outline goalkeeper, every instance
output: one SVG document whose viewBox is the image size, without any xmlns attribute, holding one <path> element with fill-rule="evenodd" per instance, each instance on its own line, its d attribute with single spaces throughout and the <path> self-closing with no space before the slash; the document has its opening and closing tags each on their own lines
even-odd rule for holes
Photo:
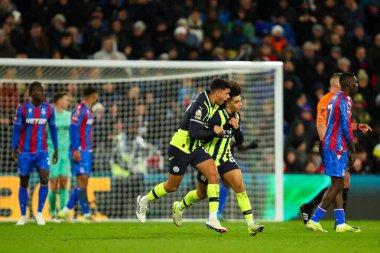
<svg viewBox="0 0 380 253">
<path fill-rule="evenodd" d="M 55 119 L 59 146 L 58 147 L 58 153 L 60 158 L 57 164 L 51 165 L 50 172 L 50 188 L 48 197 L 50 206 L 50 214 L 53 221 L 57 221 L 57 210 L 56 206 L 57 202 L 57 195 L 59 192 L 59 206 L 61 211 L 68 200 L 68 181 L 71 176 L 71 168 L 69 156 L 69 151 L 70 141 L 69 130 L 71 118 L 71 113 L 67 109 L 70 103 L 67 94 L 63 92 L 56 94 L 53 98 L 53 102 L 55 110 Z M 51 138 L 48 138 L 48 150 L 50 159 L 52 159 L 54 151 L 53 142 L 52 144 Z M 50 130 L 48 127 L 47 134 L 50 136 Z"/>
<path fill-rule="evenodd" d="M 230 97 L 226 102 L 222 109 L 215 113 L 209 122 L 210 128 L 217 124 L 224 128 L 225 134 L 222 136 L 215 136 L 205 145 L 206 149 L 215 161 L 220 175 L 227 184 L 232 187 L 236 195 L 239 206 L 246 220 L 248 227 L 248 233 L 253 236 L 264 230 L 264 226 L 254 223 L 252 209 L 243 181 L 242 173 L 231 152 L 231 145 L 233 136 L 238 145 L 242 145 L 244 138 L 241 128 L 239 126 L 240 117 L 238 112 L 240 111 L 242 105 L 241 96 L 241 87 L 235 80 L 229 80 L 231 86 L 230 93 Z M 189 207 L 193 204 L 206 197 L 206 191 L 208 182 L 205 176 L 198 172 L 198 190 L 194 190 L 188 193 L 181 201 L 177 201 L 173 203 L 173 220 L 176 226 L 181 226 L 182 222 L 182 215 L 186 207 Z"/>
</svg>

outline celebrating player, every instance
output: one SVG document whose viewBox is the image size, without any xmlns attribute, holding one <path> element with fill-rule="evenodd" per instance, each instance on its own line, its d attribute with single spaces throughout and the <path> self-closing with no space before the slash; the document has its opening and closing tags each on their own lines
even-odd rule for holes
<svg viewBox="0 0 380 253">
<path fill-rule="evenodd" d="M 97 101 L 98 95 L 97 91 L 91 87 L 87 87 L 84 91 L 83 101 L 78 104 L 74 109 L 71 116 L 70 133 L 70 156 L 73 172 L 77 179 L 77 186 L 72 191 L 68 202 L 59 214 L 59 217 L 67 219 L 69 216 L 69 212 L 75 205 L 78 199 L 80 202 L 84 218 L 84 222 L 88 223 L 91 219 L 90 209 L 89 207 L 87 193 L 88 180 L 91 173 L 92 165 L 92 133 L 93 115 L 91 112 L 91 106 Z"/>
<path fill-rule="evenodd" d="M 211 129 L 207 128 L 207 123 L 220 106 L 229 98 L 230 84 L 225 80 L 221 78 L 216 78 L 212 80 L 210 91 L 206 90 L 198 94 L 187 109 L 179 125 L 178 129 L 172 138 L 168 149 L 169 169 L 168 177 L 167 181 L 157 185 L 146 195 L 137 197 L 137 205 L 136 214 L 138 219 L 142 222 L 146 222 L 146 213 L 149 201 L 152 201 L 164 196 L 168 193 L 176 191 L 180 184 L 183 178 L 189 163 L 200 172 L 208 179 L 207 194 L 209 198 L 209 219 L 206 223 L 206 227 L 221 233 L 228 232 L 226 228 L 222 227 L 217 217 L 217 213 L 219 202 L 219 178 L 214 160 L 211 157 L 205 150 L 203 146 L 203 140 L 216 135 L 224 134 L 224 130 L 220 126 L 216 125 Z"/>
<path fill-rule="evenodd" d="M 52 105 L 44 102 L 45 98 L 45 88 L 43 84 L 39 82 L 33 82 L 28 89 L 32 100 L 22 104 L 17 108 L 16 115 L 14 119 L 14 128 L 12 141 L 13 155 L 13 159 L 18 162 L 18 171 L 20 178 L 19 201 L 21 212 L 21 218 L 16 225 L 23 225 L 27 222 L 26 215 L 26 209 L 28 201 L 28 186 L 30 174 L 35 167 L 39 171 L 40 183 L 37 214 L 35 216 L 38 225 L 46 225 L 42 213 L 42 212 L 48 193 L 49 165 L 49 155 L 47 149 L 46 122 L 50 128 L 52 141 L 54 149 L 53 158 L 53 164 L 56 164 L 58 160 L 57 137 L 57 132 L 55 122 L 54 109 Z"/>
<path fill-rule="evenodd" d="M 50 206 L 50 214 L 53 220 L 55 220 L 57 213 L 56 205 L 57 199 L 57 194 L 59 191 L 60 209 L 61 211 L 68 201 L 68 181 L 71 176 L 71 170 L 69 154 L 70 139 L 69 130 L 71 118 L 71 113 L 67 109 L 70 103 L 67 94 L 63 92 L 54 95 L 53 100 L 55 111 L 55 120 L 59 145 L 58 148 L 59 160 L 57 164 L 51 166 L 50 173 L 50 189 L 48 197 Z M 48 143 L 49 157 L 51 158 L 53 154 L 53 144 L 48 137 Z M 50 135 L 50 131 L 48 131 L 48 135 Z"/>
<path fill-rule="evenodd" d="M 326 94 L 322 97 L 318 103 L 317 108 L 317 121 L 316 125 L 320 141 L 319 151 L 322 158 L 323 159 L 322 143 L 324 138 L 327 127 L 327 116 L 326 118 L 327 111 L 327 107 L 330 100 L 335 94 L 341 90 L 339 79 L 342 73 L 334 73 L 330 80 L 330 92 Z M 319 192 L 310 202 L 303 204 L 300 208 L 300 212 L 301 218 L 306 225 L 311 216 L 314 209 L 321 201 L 324 194 L 328 188 L 326 187 Z M 348 201 L 348 195 L 350 184 L 350 175 L 349 170 L 346 171 L 344 182 L 344 188 L 342 192 L 343 204 L 343 209 L 345 209 Z M 359 124 L 352 124 L 352 129 L 354 130 L 358 129 L 365 133 L 373 130 L 366 124 Z"/>
<path fill-rule="evenodd" d="M 230 79 L 231 88 L 230 93 L 230 97 L 223 106 L 223 109 L 218 110 L 209 122 L 210 127 L 216 125 L 220 125 L 225 131 L 224 135 L 214 137 L 205 145 L 206 149 L 215 161 L 220 175 L 232 188 L 236 194 L 238 204 L 246 220 L 248 227 L 248 233 L 253 236 L 263 231 L 264 226 L 254 223 L 252 209 L 243 181 L 242 173 L 231 152 L 231 147 L 232 137 L 234 137 L 237 145 L 241 145 L 244 140 L 244 136 L 239 125 L 240 121 L 240 117 L 239 112 L 242 106 L 241 95 L 241 86 L 235 81 Z M 177 201 L 173 203 L 173 220 L 176 226 L 182 226 L 182 216 L 185 208 L 189 207 L 200 200 L 206 197 L 207 180 L 202 174 L 198 172 L 198 190 L 194 190 L 188 193 L 181 201 Z"/>
<path fill-rule="evenodd" d="M 334 208 L 334 213 L 336 220 L 336 232 L 361 232 L 360 228 L 351 226 L 345 223 L 345 213 L 343 207 L 343 202 L 342 193 L 344 185 L 344 177 L 346 172 L 347 164 L 352 165 L 355 160 L 355 149 L 353 141 L 353 135 L 351 123 L 351 97 L 358 91 L 358 86 L 356 76 L 350 73 L 344 73 L 340 75 L 339 80 L 342 90 L 334 94 L 327 107 L 327 127 L 322 145 L 325 170 L 326 175 L 330 176 L 331 180 L 331 185 L 327 190 L 324 195 L 321 202 L 314 212 L 312 217 L 306 224 L 306 228 L 315 231 L 328 232 L 322 228 L 319 222 L 326 212 L 329 205 L 333 202 Z"/>
</svg>

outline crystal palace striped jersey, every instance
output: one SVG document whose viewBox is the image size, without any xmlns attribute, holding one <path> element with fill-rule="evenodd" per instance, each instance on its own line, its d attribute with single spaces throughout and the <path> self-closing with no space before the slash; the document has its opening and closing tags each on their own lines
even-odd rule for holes
<svg viewBox="0 0 380 253">
<path fill-rule="evenodd" d="M 83 101 L 76 106 L 72 112 L 71 118 L 70 131 L 70 140 L 71 144 L 70 149 L 74 150 L 92 151 L 92 127 L 94 119 L 93 115 L 90 109 Z"/>
</svg>

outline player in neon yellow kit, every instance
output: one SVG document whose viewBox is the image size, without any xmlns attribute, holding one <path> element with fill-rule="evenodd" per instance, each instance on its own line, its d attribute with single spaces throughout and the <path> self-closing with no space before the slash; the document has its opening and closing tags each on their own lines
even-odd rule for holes
<svg viewBox="0 0 380 253">
<path fill-rule="evenodd" d="M 57 209 L 56 205 L 57 199 L 57 194 L 59 194 L 59 206 L 61 210 L 64 207 L 68 200 L 68 182 L 71 176 L 71 166 L 69 156 L 69 151 L 70 141 L 69 130 L 71 118 L 71 112 L 67 111 L 70 102 L 66 93 L 62 92 L 56 94 L 53 98 L 53 102 L 56 114 L 55 116 L 58 140 L 58 153 L 60 158 L 57 164 L 51 165 L 50 174 L 50 189 L 48 197 L 50 206 L 50 214 L 53 220 L 57 217 Z M 52 157 L 54 150 L 51 138 L 48 138 L 48 146 L 49 156 Z M 50 132 L 48 128 L 48 136 Z"/>
</svg>

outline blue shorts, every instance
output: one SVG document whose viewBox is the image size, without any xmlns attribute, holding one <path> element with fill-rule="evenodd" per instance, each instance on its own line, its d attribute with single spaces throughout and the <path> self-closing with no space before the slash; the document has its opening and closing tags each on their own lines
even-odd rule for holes
<svg viewBox="0 0 380 253">
<path fill-rule="evenodd" d="M 18 173 L 21 175 L 28 175 L 33 172 L 34 168 L 49 170 L 50 166 L 49 155 L 47 151 L 41 151 L 43 152 L 31 153 L 19 153 L 18 156 Z"/>
<path fill-rule="evenodd" d="M 347 151 L 343 152 L 340 152 L 340 158 L 338 159 L 339 156 L 336 151 L 330 150 L 324 150 L 323 156 L 323 160 L 325 169 L 325 174 L 329 176 L 340 177 L 344 177 L 347 169 L 348 161 L 348 155 Z"/>
<path fill-rule="evenodd" d="M 86 175 L 90 176 L 92 168 L 92 152 L 88 151 L 80 151 L 81 156 L 81 160 L 80 162 L 76 162 L 73 160 L 72 151 L 70 151 L 70 159 L 71 163 L 72 171 L 75 176 L 82 174 L 86 174 Z"/>
</svg>

